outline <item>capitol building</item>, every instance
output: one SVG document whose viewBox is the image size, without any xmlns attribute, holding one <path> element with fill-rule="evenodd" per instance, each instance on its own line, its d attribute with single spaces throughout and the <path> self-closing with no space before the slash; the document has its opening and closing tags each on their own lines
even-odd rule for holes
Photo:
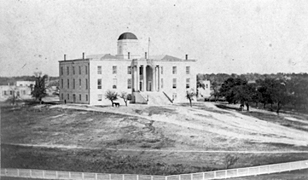
<svg viewBox="0 0 308 180">
<path fill-rule="evenodd" d="M 187 102 L 186 95 L 187 91 L 196 90 L 196 73 L 195 68 L 196 60 L 188 59 L 188 55 L 183 55 L 184 59 L 167 55 L 160 55 L 148 56 L 148 52 L 140 52 L 139 42 L 137 36 L 129 32 L 125 32 L 118 37 L 117 44 L 117 55 L 107 54 L 91 55 L 85 56 L 84 52 L 81 59 L 67 59 L 65 54 L 64 59 L 59 61 L 59 75 L 60 101 L 67 103 L 72 103 L 96 105 L 110 105 L 110 101 L 104 97 L 108 90 L 120 93 L 125 92 L 132 95 L 131 103 L 140 103 L 157 105 L 161 105 L 174 103 Z M 119 98 L 118 101 L 123 104 L 122 99 Z"/>
</svg>

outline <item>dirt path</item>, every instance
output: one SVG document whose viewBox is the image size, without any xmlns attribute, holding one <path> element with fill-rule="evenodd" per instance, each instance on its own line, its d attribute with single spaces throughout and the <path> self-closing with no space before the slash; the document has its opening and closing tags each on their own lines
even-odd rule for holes
<svg viewBox="0 0 308 180">
<path fill-rule="evenodd" d="M 168 152 L 173 153 L 171 152 L 182 153 L 225 153 L 244 154 L 277 154 L 277 153 L 281 154 L 304 153 L 308 153 L 308 151 L 293 151 L 295 150 L 289 151 L 242 151 L 238 151 L 218 150 L 188 150 L 168 149 L 133 149 L 113 148 L 104 148 L 104 149 L 114 151 L 138 152 Z M 13 145 L 27 147 L 36 147 L 49 148 L 68 149 L 88 149 L 93 150 L 102 149 L 102 148 L 87 147 L 60 145 L 37 144 L 31 144 L 11 143 L 5 143 L 1 145 Z"/>
</svg>

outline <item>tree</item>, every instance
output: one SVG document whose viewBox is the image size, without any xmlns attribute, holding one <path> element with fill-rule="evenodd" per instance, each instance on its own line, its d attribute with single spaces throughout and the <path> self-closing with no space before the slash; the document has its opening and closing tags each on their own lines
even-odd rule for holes
<svg viewBox="0 0 308 180">
<path fill-rule="evenodd" d="M 120 92 L 122 93 L 118 96 L 124 100 L 126 106 L 127 106 L 128 94 L 125 92 Z"/>
<path fill-rule="evenodd" d="M 228 78 L 222 85 L 220 89 L 220 93 L 219 94 L 224 97 L 225 97 L 229 104 L 233 103 L 237 103 L 237 99 L 235 97 L 239 90 L 238 88 L 234 88 L 234 87 L 242 85 L 246 85 L 247 83 L 248 82 L 244 79 L 238 78 L 234 78 L 230 77 L 232 78 Z"/>
<path fill-rule="evenodd" d="M 35 84 L 32 92 L 31 93 L 34 98 L 40 102 L 41 105 L 42 102 L 42 98 L 46 96 L 47 95 L 46 91 L 45 82 L 48 77 L 47 75 L 42 76 L 42 73 L 41 72 L 37 72 L 36 74 L 35 72 Z"/>
<path fill-rule="evenodd" d="M 111 101 L 112 105 L 113 108 L 114 105 L 114 101 L 118 99 L 118 94 L 116 92 L 109 90 L 108 90 L 105 95 L 105 98 Z"/>
<path fill-rule="evenodd" d="M 191 108 L 192 106 L 193 97 L 197 95 L 196 94 L 192 89 L 191 91 L 187 91 L 186 96 L 186 97 L 189 101 L 190 105 Z"/>
</svg>

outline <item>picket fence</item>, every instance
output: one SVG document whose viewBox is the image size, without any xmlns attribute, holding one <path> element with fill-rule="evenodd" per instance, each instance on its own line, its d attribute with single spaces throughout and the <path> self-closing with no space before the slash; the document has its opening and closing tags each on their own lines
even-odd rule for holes
<svg viewBox="0 0 308 180">
<path fill-rule="evenodd" d="M 222 170 L 196 173 L 175 175 L 166 176 L 150 175 L 119 174 L 109 174 L 97 173 L 79 172 L 57 171 L 46 170 L 28 169 L 19 169 L 5 168 L 1 168 L 1 176 L 12 177 L 30 178 L 51 179 L 61 179 L 65 180 L 69 179 L 80 180 L 199 180 L 218 179 L 222 179 L 234 177 L 250 176 L 254 176 L 258 175 L 276 173 L 304 169 L 308 168 L 308 160 L 303 160 L 305 161 L 300 161 L 284 163 L 267 165 L 250 167 L 243 168 Z"/>
</svg>

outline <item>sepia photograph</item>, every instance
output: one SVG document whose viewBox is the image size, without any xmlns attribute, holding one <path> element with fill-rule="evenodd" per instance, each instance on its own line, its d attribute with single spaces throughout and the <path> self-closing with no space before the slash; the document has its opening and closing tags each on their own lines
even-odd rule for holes
<svg viewBox="0 0 308 180">
<path fill-rule="evenodd" d="M 308 180 L 308 0 L 108 0 L 0 0 L 0 108 L 1 180 L 202 180 L 219 179 L 242 180 Z"/>
</svg>

